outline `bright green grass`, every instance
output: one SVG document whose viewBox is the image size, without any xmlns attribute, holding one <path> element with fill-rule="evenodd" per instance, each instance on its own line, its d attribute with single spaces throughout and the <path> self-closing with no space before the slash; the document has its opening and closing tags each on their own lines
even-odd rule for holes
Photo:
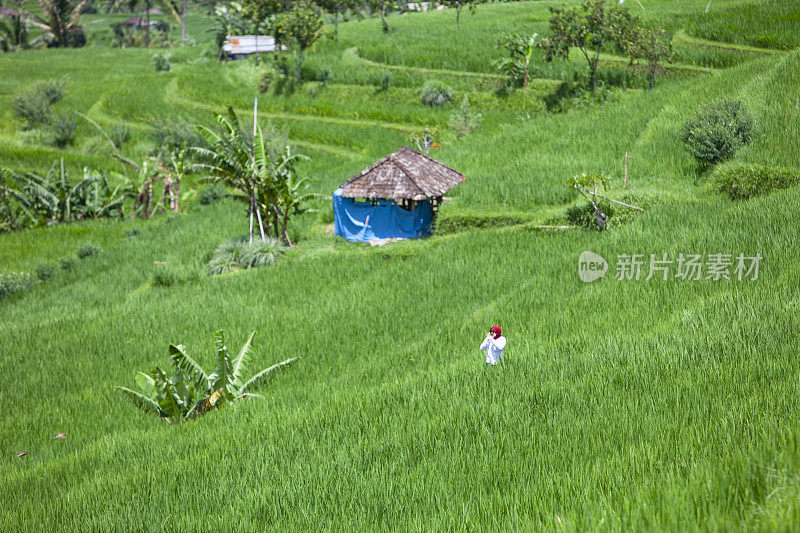
<svg viewBox="0 0 800 533">
<path fill-rule="evenodd" d="M 759 137 L 736 155 L 740 161 L 798 167 L 799 51 L 730 62 L 735 67 L 699 77 L 660 79 L 656 91 L 629 91 L 605 106 L 558 115 L 521 113 L 523 100 L 502 105 L 485 89 L 470 93 L 486 116 L 484 130 L 431 152 L 468 176 L 442 208 L 442 215 L 522 213 L 540 222 L 573 201 L 563 182 L 577 172 L 601 169 L 612 177 L 614 195 L 621 194 L 622 155 L 631 152 L 628 193 L 656 198 L 647 213 L 612 231 L 541 231 L 532 225 L 467 231 L 378 248 L 350 244 L 323 232 L 316 213 L 299 218 L 292 229 L 304 238 L 274 266 L 165 288 L 150 288 L 156 260 L 178 268 L 200 265 L 219 242 L 247 233 L 243 208 L 226 202 L 155 220 L 85 222 L 0 236 L 0 271 L 29 271 L 73 254 L 89 240 L 102 246 L 101 253 L 23 294 L 0 302 L 0 431 L 5 435 L 0 456 L 0 530 L 170 529 L 315 530 L 573 529 L 683 530 L 796 529 L 800 519 L 800 435 L 793 421 L 800 415 L 800 368 L 793 342 L 800 310 L 796 207 L 800 202 L 798 187 L 739 203 L 712 192 L 679 141 L 680 126 L 703 99 L 741 97 L 758 118 Z M 147 123 L 161 114 L 208 121 L 209 111 L 231 103 L 247 117 L 255 82 L 250 64 L 187 63 L 195 49 L 175 50 L 174 71 L 156 77 L 149 60 L 152 51 L 87 49 L 2 56 L 0 162 L 24 168 L 46 165 L 59 151 L 39 148 L 19 131 L 5 105 L 15 93 L 38 79 L 74 68 L 72 92 L 64 102 L 110 124 L 121 117 L 134 127 L 133 155 L 148 152 Z M 399 30 L 384 37 L 373 20 L 341 26 L 342 42 L 360 33 L 358 48 L 364 58 L 406 66 L 407 82 L 378 95 L 362 83 L 340 78 L 313 98 L 302 89 L 289 98 L 261 95 L 262 110 L 316 155 L 309 168 L 324 193 L 403 141 L 405 129 L 446 120 L 448 110 L 428 110 L 413 103 L 418 67 L 452 71 L 444 52 L 429 64 L 413 58 L 419 42 L 410 30 L 416 20 L 443 49 L 446 33 L 435 34 L 435 20 L 452 20 L 452 13 L 390 17 Z M 113 385 L 131 385 L 136 371 L 168 364 L 167 343 L 184 343 L 203 365 L 211 364 L 213 331 L 226 328 L 235 347 L 256 328 L 257 368 L 298 354 L 304 359 L 268 384 L 264 397 L 175 428 L 148 417 L 113 395 Z M 618 254 L 740 253 L 764 255 L 758 281 L 617 281 L 612 267 Z M 487 326 L 498 321 L 509 339 L 506 368 L 485 369 L 477 347 Z M 476 17 L 464 15 L 462 31 L 489 39 L 474 22 L 523 11 L 540 13 L 545 3 L 480 6 Z M 88 129 L 79 145 L 65 152 L 72 164 L 115 165 Z M 591 249 L 613 262 L 602 281 L 584 285 L 577 277 L 577 256 Z M 698 2 L 647 2 L 648 13 L 678 27 Z M 366 38 L 371 29 L 410 55 L 406 63 Z M 344 42 L 317 51 L 318 57 L 340 58 L 353 44 Z M 722 66 L 722 55 L 699 58 L 700 66 Z M 745 42 L 743 26 L 729 40 Z M 743 3 L 719 0 L 720 9 Z"/>
<path fill-rule="evenodd" d="M 21 268 L 66 254 L 88 237 L 104 246 L 101 256 L 78 265 L 75 271 L 12 301 L 1 302 L 0 338 L 9 349 L 0 363 L 4 381 L 0 398 L 11 416 L 3 417 L 3 528 L 99 528 L 113 523 L 136 529 L 167 520 L 173 528 L 207 529 L 237 520 L 246 529 L 397 528 L 552 527 L 560 520 L 577 529 L 609 527 L 675 529 L 797 523 L 797 433 L 790 421 L 798 415 L 798 362 L 787 340 L 797 326 L 798 247 L 786 206 L 800 202 L 798 189 L 740 205 L 721 200 L 666 205 L 615 233 L 574 232 L 540 235 L 519 230 L 478 231 L 384 250 L 310 241 L 273 267 L 164 290 L 144 288 L 157 260 L 190 265 L 223 238 L 243 232 L 244 219 L 225 204 L 208 211 L 143 225 L 135 240 L 123 236 L 135 222 L 73 225 L 4 237 L 2 247 Z M 258 329 L 259 365 L 298 354 L 304 361 L 272 382 L 265 397 L 177 429 L 145 416 L 112 395 L 111 385 L 131 383 L 135 371 L 166 362 L 166 342 L 183 342 L 207 365 L 213 329 L 224 326 L 237 342 L 251 329 Z M 588 248 L 609 258 L 624 252 L 765 253 L 758 282 L 622 282 L 610 279 L 586 286 L 576 276 L 577 256 Z M 510 340 L 507 368 L 484 369 L 476 347 L 486 323 L 500 321 Z M 63 430 L 66 443 L 51 438 Z"/>
</svg>

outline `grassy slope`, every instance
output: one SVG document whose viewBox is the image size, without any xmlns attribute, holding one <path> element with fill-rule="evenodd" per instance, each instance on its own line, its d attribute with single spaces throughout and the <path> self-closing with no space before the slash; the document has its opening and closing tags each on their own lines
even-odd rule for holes
<svg viewBox="0 0 800 533">
<path fill-rule="evenodd" d="M 0 237 L 0 264 L 4 270 L 27 270 L 73 253 L 87 239 L 102 244 L 103 253 L 17 299 L 0 301 L 0 402 L 4 407 L 0 529 L 131 527 L 206 529 L 240 524 L 243 529 L 461 528 L 533 527 L 672 529 L 796 526 L 800 442 L 796 428 L 799 363 L 787 341 L 798 326 L 798 246 L 790 207 L 800 203 L 798 188 L 743 203 L 728 202 L 695 185 L 696 170 L 676 139 L 679 126 L 701 98 L 736 94 L 756 111 L 763 136 L 737 158 L 796 166 L 798 125 L 793 114 L 800 60 L 795 52 L 760 59 L 704 79 L 670 81 L 653 93 L 631 92 L 602 110 L 508 121 L 438 153 L 470 176 L 445 207 L 449 212 L 530 210 L 565 202 L 563 180 L 574 173 L 599 167 L 619 178 L 622 152 L 632 150 L 631 179 L 638 191 L 659 194 L 658 208 L 612 232 L 541 233 L 523 227 L 474 231 L 376 249 L 353 246 L 324 236 L 310 237 L 274 267 L 165 289 L 147 287 L 158 260 L 177 265 L 196 264 L 218 242 L 246 230 L 240 210 L 226 204 L 152 222 L 82 223 Z M 213 330 L 228 329 L 235 347 L 255 328 L 260 367 L 297 353 L 305 359 L 270 384 L 265 397 L 176 429 L 134 411 L 109 391 L 113 384 L 131 384 L 136 371 L 167 363 L 166 344 L 181 341 L 208 366 Z M 619 253 L 762 253 L 765 257 L 757 282 L 621 282 L 610 278 L 585 286 L 575 275 L 578 254 L 589 248 L 611 260 Z M 501 322 L 510 340 L 507 369 L 484 370 L 475 346 L 488 323 Z M 359 153 L 346 139 L 380 150 L 392 137 L 366 142 L 354 130 L 340 145 Z M 415 109 L 399 106 L 393 122 L 415 124 Z M 203 101 L 198 84 L 183 76 L 185 93 Z M 293 112 L 291 106 L 324 104 L 299 98 L 274 112 Z M 148 54 L 126 51 L 148 72 Z M 339 135 L 312 129 L 323 141 Z M 70 436 L 64 443 L 51 437 L 62 430 Z M 71 95 L 91 108 L 90 95 Z"/>
</svg>

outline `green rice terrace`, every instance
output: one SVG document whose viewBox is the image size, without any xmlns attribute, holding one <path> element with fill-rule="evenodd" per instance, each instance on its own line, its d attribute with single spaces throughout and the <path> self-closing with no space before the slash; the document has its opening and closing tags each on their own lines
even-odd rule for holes
<svg viewBox="0 0 800 533">
<path fill-rule="evenodd" d="M 632 530 L 795 530 L 800 528 L 800 260 L 800 5 L 776 0 L 547 0 L 426 4 L 325 1 L 141 3 L 3 0 L 0 18 L 0 480 L 0 531 Z M 398 226 L 378 235 L 384 212 L 431 215 L 411 238 Z M 236 58 L 233 36 L 274 35 L 275 50 Z"/>
</svg>

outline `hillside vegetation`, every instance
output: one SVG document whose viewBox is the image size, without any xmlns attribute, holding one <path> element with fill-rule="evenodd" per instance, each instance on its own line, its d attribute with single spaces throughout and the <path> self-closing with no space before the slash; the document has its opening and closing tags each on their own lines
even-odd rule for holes
<svg viewBox="0 0 800 533">
<path fill-rule="evenodd" d="M 795 529 L 800 522 L 800 364 L 793 336 L 800 325 L 800 243 L 796 232 L 800 139 L 800 12 L 778 1 L 714 0 L 706 16 L 706 0 L 643 0 L 626 7 L 672 33 L 676 56 L 648 91 L 645 73 L 609 51 L 598 74 L 613 94 L 602 102 L 551 113 L 547 101 L 586 70 L 582 57 L 545 64 L 538 50 L 531 87 L 498 96 L 497 37 L 507 31 L 547 33 L 548 7 L 564 2 L 522 2 L 482 5 L 456 29 L 454 11 L 390 16 L 393 31 L 385 35 L 377 18 L 339 23 L 339 39 L 320 42 L 303 68 L 308 80 L 290 95 L 257 92 L 263 62 L 218 63 L 201 13 L 190 30 L 200 44 L 173 50 L 171 71 L 155 72 L 150 49 L 94 47 L 24 51 L 0 56 L 0 167 L 45 172 L 60 156 L 76 176 L 83 167 L 124 172 L 93 125 L 79 120 L 74 143 L 63 150 L 45 145 L 13 115 L 13 99 L 42 79 L 64 80 L 66 95 L 52 107 L 82 112 L 105 127 L 125 123 L 131 130 L 122 152 L 139 161 L 154 149 L 154 122 L 181 119 L 208 124 L 229 105 L 251 122 L 254 96 L 259 98 L 259 118 L 286 129 L 295 147 L 313 158 L 301 168 L 322 195 L 431 125 L 441 129 L 431 156 L 461 171 L 467 179 L 447 196 L 433 237 L 376 247 L 356 245 L 330 235 L 329 199 L 314 202 L 319 211 L 299 215 L 290 230 L 297 244 L 271 266 L 209 277 L 204 267 L 217 244 L 248 233 L 245 209 L 227 199 L 205 205 L 188 195 L 184 212 L 141 219 L 84 221 L 0 234 L 0 273 L 54 271 L 53 277 L 0 300 L 1 467 L 0 529 L 339 530 L 551 529 L 584 530 Z M 257 397 L 178 426 L 144 415 L 112 392 L 115 385 L 130 386 L 137 372 L 169 366 L 168 344 L 184 344 L 204 368 L 213 366 L 213 332 L 223 328 L 236 348 L 255 330 L 253 371 L 297 355 L 303 358 L 273 379 Z M 703 102 L 739 99 L 755 118 L 757 135 L 730 160 L 712 169 L 700 166 L 681 142 L 684 125 Z M 622 253 L 677 257 L 682 254 L 762 256 L 758 279 L 616 279 L 613 263 Z M 619 213 L 607 232 L 567 226 L 566 209 L 583 203 L 565 183 L 576 174 L 601 171 L 611 179 L 609 195 L 646 208 L 643 214 Z M 477 345 L 493 323 L 500 323 L 509 342 L 504 367 L 485 368 Z M 447 120 L 465 94 L 484 118 L 480 129 L 458 140 Z M 420 88 L 429 78 L 444 81 L 454 89 L 453 104 L 433 109 L 420 103 Z M 612 263 L 604 279 L 584 284 L 578 276 L 578 257 L 589 249 Z M 718 180 L 745 179 L 739 169 L 759 169 L 765 182 L 746 182 L 748 199 L 730 199 Z M 199 174 L 188 179 L 186 191 L 205 187 Z M 388 90 L 378 87 L 384 73 L 392 75 Z M 623 190 L 624 153 L 631 154 Z M 776 168 L 787 182 L 770 182 Z"/>
</svg>

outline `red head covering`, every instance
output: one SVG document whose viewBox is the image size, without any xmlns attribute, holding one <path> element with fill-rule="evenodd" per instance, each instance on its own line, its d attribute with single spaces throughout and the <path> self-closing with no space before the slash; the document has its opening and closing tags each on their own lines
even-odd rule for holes
<svg viewBox="0 0 800 533">
<path fill-rule="evenodd" d="M 494 335 L 495 340 L 501 336 L 501 329 L 499 325 L 493 325 L 490 329 L 490 330 Z"/>
</svg>

